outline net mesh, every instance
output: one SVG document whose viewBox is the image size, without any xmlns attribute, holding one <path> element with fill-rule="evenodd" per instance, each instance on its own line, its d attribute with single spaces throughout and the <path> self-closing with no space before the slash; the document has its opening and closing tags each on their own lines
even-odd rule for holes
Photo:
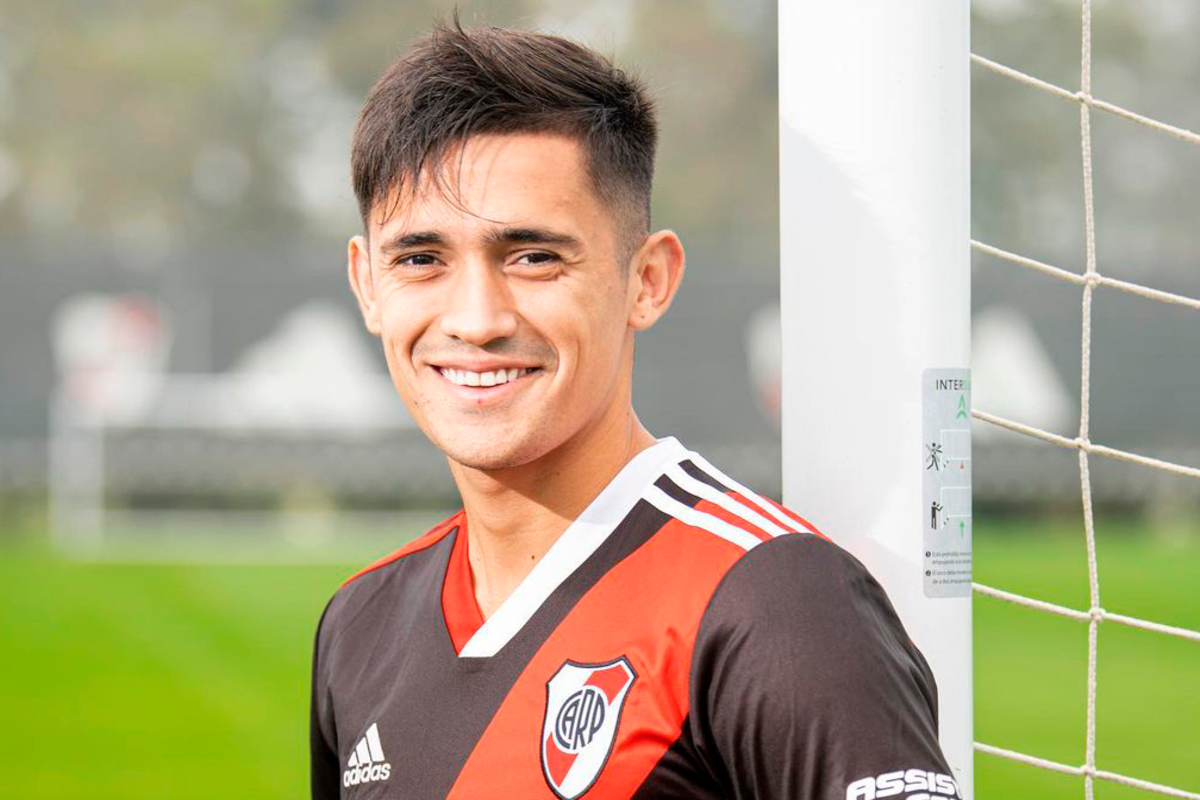
<svg viewBox="0 0 1200 800">
<path fill-rule="evenodd" d="M 977 751 L 1045 769 L 1083 777 L 1085 798 L 1092 800 L 1097 779 L 1175 797 L 1200 800 L 1200 794 L 1097 768 L 1096 756 L 1097 637 L 1102 622 L 1116 623 L 1200 642 L 1200 632 L 1113 613 L 1101 606 L 1089 457 L 1095 454 L 1199 479 L 1200 468 L 1157 459 L 1092 443 L 1089 433 L 1092 301 L 1096 288 L 1116 289 L 1152 300 L 1200 310 L 1200 300 L 1104 276 L 1098 272 L 1095 239 L 1091 115 L 1094 110 L 1109 113 L 1200 147 L 1200 134 L 1153 119 L 1092 96 L 1092 0 L 1081 0 L 1081 27 L 1080 90 L 1074 92 L 977 55 L 970 56 L 975 65 L 1060 98 L 1078 103 L 1084 215 L 1085 269 L 1083 275 L 973 240 L 972 249 L 996 258 L 1082 287 L 1080 418 L 1078 436 L 1072 439 L 973 408 L 974 418 L 1062 447 L 1077 450 L 1088 564 L 1089 608 L 1085 611 L 1068 608 L 977 583 L 974 592 L 1088 624 L 1088 649 L 1085 758 L 1082 765 L 1069 765 L 978 742 L 974 743 Z"/>
</svg>

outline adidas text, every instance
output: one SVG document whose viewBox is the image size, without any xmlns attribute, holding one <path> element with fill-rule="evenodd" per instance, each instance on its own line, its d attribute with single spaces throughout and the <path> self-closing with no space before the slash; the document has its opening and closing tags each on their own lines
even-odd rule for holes
<svg viewBox="0 0 1200 800">
<path fill-rule="evenodd" d="M 347 768 L 343 774 L 343 786 L 347 788 L 356 785 L 386 780 L 390 777 L 391 765 L 386 762 L 379 737 L 377 724 L 373 723 L 356 745 L 348 760 Z"/>
<path fill-rule="evenodd" d="M 363 766 L 358 766 L 343 772 L 343 786 L 347 787 L 364 783 L 387 780 L 390 776 L 391 764 L 386 763 Z"/>
</svg>

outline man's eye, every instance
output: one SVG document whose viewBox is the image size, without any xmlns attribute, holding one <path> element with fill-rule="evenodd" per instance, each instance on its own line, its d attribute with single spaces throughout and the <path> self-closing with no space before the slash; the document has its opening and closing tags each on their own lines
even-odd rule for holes
<svg viewBox="0 0 1200 800">
<path fill-rule="evenodd" d="M 436 265 L 436 257 L 430 254 L 414 254 L 397 259 L 392 265 L 416 267 L 426 267 Z"/>
<path fill-rule="evenodd" d="M 541 265 L 553 263 L 560 260 L 557 256 L 551 253 L 543 252 L 533 252 L 524 254 L 518 258 L 518 263 L 522 263 L 530 265 Z"/>
</svg>

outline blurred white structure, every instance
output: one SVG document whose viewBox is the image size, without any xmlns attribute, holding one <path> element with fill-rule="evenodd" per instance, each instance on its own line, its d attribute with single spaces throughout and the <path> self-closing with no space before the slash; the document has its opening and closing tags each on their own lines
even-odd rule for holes
<svg viewBox="0 0 1200 800">
<path fill-rule="evenodd" d="M 1065 384 L 1055 368 L 1028 318 L 1012 307 L 996 305 L 977 311 L 972 321 L 972 367 L 974 403 L 1004 418 L 1019 420 L 1042 429 L 1065 433 L 1074 421 L 1075 405 Z M 993 425 L 976 424 L 972 435 L 981 442 L 1012 437 Z"/>
<path fill-rule="evenodd" d="M 165 369 L 172 339 L 169 315 L 153 298 L 141 295 L 107 295 L 90 293 L 73 296 L 60 307 L 52 323 L 52 335 L 61 396 L 81 413 L 94 420 L 115 423 L 132 422 L 144 415 L 162 390 Z"/>
<path fill-rule="evenodd" d="M 409 426 L 413 424 L 385 372 L 362 339 L 360 321 L 340 306 L 318 300 L 299 306 L 281 318 L 275 329 L 265 338 L 247 348 L 227 373 L 214 377 L 214 412 L 220 425 L 231 427 L 310 430 L 331 428 L 366 432 L 378 430 L 380 425 Z"/>
<path fill-rule="evenodd" d="M 197 483 L 195 475 L 206 471 L 205 488 L 221 482 L 234 494 L 252 479 L 259 486 L 283 486 L 291 476 L 304 483 L 303 470 L 289 471 L 247 461 L 244 448 L 221 469 L 220 442 L 265 434 L 274 442 L 320 435 L 325 459 L 338 442 L 371 442 L 383 432 L 407 431 L 416 427 L 398 397 L 388 374 L 380 369 L 359 331 L 359 322 L 349 311 L 325 302 L 303 304 L 286 315 L 266 338 L 248 348 L 228 372 L 215 374 L 170 374 L 165 371 L 171 338 L 166 314 L 148 297 L 86 295 L 68 300 L 56 317 L 53 330 L 61 382 L 52 402 L 49 471 L 52 525 L 56 541 L 71 551 L 100 544 L 105 525 L 107 487 L 120 475 L 111 475 L 106 443 L 114 434 L 137 434 L 141 442 L 124 461 L 136 474 L 151 476 L 154 490 L 169 494 Z M 191 438 L 186 452 L 171 452 L 183 434 Z"/>
<path fill-rule="evenodd" d="M 748 376 L 761 413 L 778 426 L 780 422 L 780 407 L 782 372 L 782 337 L 779 304 L 771 304 L 759 308 L 751 317 L 744 330 L 744 341 L 747 359 Z"/>
</svg>

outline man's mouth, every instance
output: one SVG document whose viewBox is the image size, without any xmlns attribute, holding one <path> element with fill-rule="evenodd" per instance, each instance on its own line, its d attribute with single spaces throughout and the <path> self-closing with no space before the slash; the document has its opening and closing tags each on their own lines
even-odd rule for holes
<svg viewBox="0 0 1200 800">
<path fill-rule="evenodd" d="M 450 382 L 460 386 L 481 387 L 490 387 L 504 384 L 515 381 L 526 375 L 539 370 L 541 368 L 516 368 L 498 369 L 491 371 L 479 372 L 443 367 L 437 367 L 438 371 Z"/>
</svg>

